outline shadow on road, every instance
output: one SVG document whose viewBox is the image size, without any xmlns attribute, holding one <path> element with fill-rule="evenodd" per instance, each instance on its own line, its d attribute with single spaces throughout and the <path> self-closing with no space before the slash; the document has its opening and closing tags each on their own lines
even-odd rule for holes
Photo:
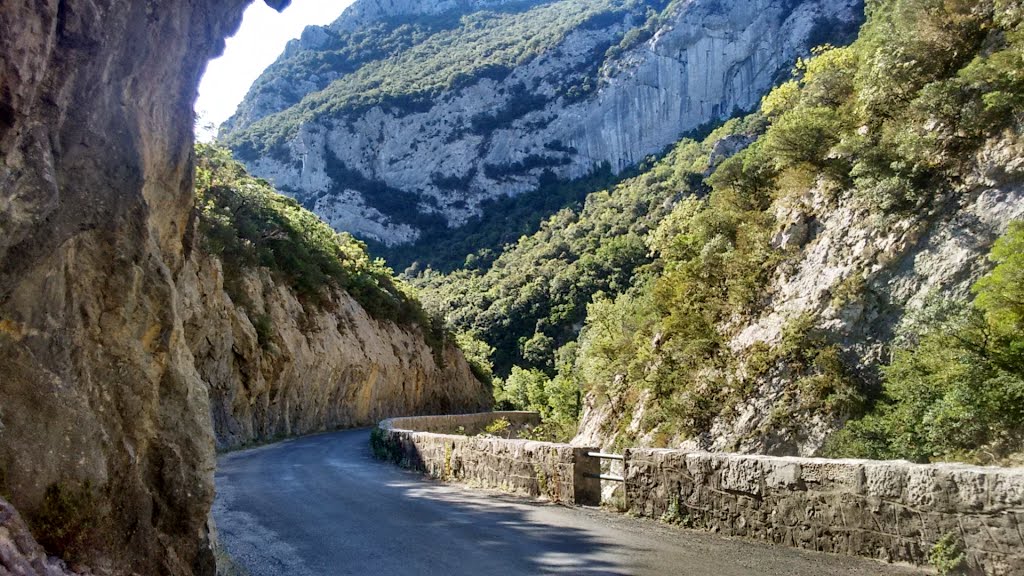
<svg viewBox="0 0 1024 576">
<path fill-rule="evenodd" d="M 303 438 L 221 457 L 217 474 L 218 497 L 214 512 L 226 550 L 253 575 L 414 574 L 418 575 L 541 574 L 621 575 L 637 573 L 619 563 L 621 559 L 643 553 L 643 548 L 626 548 L 605 530 L 575 525 L 560 506 L 429 481 L 418 473 L 400 469 L 372 457 L 364 430 Z"/>
</svg>

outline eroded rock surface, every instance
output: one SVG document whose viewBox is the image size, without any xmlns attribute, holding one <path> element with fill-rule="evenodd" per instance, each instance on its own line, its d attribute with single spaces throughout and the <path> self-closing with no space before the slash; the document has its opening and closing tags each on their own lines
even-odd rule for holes
<svg viewBox="0 0 1024 576">
<path fill-rule="evenodd" d="M 7 576 L 74 576 L 79 573 L 71 571 L 61 560 L 47 556 L 44 550 L 35 540 L 22 519 L 12 505 L 0 498 L 0 575 Z"/>
<path fill-rule="evenodd" d="M 459 413 L 490 408 L 491 392 L 476 380 L 461 352 L 451 342 L 429 345 L 420 330 L 374 319 L 345 292 L 334 292 L 329 308 L 305 307 L 290 290 L 275 282 L 266 270 L 247 272 L 243 281 L 247 300 L 251 302 L 251 311 L 233 302 L 224 290 L 220 261 L 199 256 L 185 267 L 189 281 L 181 283 L 186 336 L 201 378 L 209 385 L 215 435 L 219 448 L 231 448 L 248 443 L 342 427 L 368 426 L 393 415 Z M 262 339 L 253 323 L 261 319 L 270 327 Z"/>
<path fill-rule="evenodd" d="M 158 4 L 122 1 L 3 1 L 0 10 L 0 206 L 0 465 L 11 502 L 26 515 L 38 507 L 49 485 L 76 487 L 88 482 L 97 491 L 95 569 L 156 574 L 208 573 L 213 569 L 204 527 L 212 496 L 213 445 L 206 388 L 196 372 L 185 341 L 175 280 L 188 256 L 187 230 L 192 206 L 192 102 L 205 61 L 222 49 L 222 39 L 237 26 L 246 0 L 163 1 Z"/>
<path fill-rule="evenodd" d="M 304 327 L 288 325 L 288 295 L 270 297 L 269 309 L 285 328 L 278 333 L 276 365 L 252 349 L 251 326 L 238 325 L 215 282 L 198 272 L 192 189 L 193 103 L 199 78 L 207 60 L 223 49 L 223 38 L 237 27 L 247 0 L 167 0 L 146 3 L 123 0 L 1 0 L 0 5 L 0 191 L 0 491 L 31 521 L 52 487 L 83 495 L 90 527 L 83 562 L 97 574 L 211 574 L 214 569 L 206 519 L 212 501 L 215 438 L 210 409 L 222 416 L 224 445 L 366 421 L 384 410 L 448 409 L 467 399 L 451 389 L 428 389 L 442 380 L 450 387 L 469 372 L 455 350 L 444 349 L 445 369 L 434 365 L 421 336 L 371 322 L 351 302 L 339 297 L 348 332 L 328 339 L 302 333 Z M 24 546 L 21 539 L 15 545 L 37 573 L 44 573 L 37 548 Z M 332 357 L 326 347 L 348 345 L 343 355 Z M 334 321 L 314 317 L 314 333 Z M 351 412 L 327 403 L 356 401 Z M 337 394 L 323 392 L 336 377 Z M 267 2 L 278 9 L 288 2 L 277 0 Z M 199 351 L 198 369 L 190 344 Z"/>
</svg>

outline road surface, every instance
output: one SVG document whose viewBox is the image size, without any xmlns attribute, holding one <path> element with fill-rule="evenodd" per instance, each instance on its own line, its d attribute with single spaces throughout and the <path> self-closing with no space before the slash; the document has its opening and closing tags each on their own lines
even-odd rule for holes
<svg viewBox="0 0 1024 576">
<path fill-rule="evenodd" d="M 569 508 L 436 482 L 373 458 L 368 445 L 368 430 L 354 430 L 310 436 L 220 456 L 216 475 L 217 497 L 213 510 L 221 542 L 243 572 L 253 576 L 417 575 L 422 576 L 572 574 L 576 575 L 781 576 L 871 576 L 923 573 L 907 567 L 891 566 L 864 559 L 814 553 L 743 540 L 725 538 L 596 509 Z"/>
</svg>

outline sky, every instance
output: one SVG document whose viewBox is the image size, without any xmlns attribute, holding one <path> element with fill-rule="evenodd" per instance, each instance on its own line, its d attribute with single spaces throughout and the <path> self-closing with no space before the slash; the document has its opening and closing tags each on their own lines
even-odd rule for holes
<svg viewBox="0 0 1024 576">
<path fill-rule="evenodd" d="M 216 132 L 205 130 L 201 126 L 211 123 L 217 126 L 231 116 L 252 84 L 264 69 L 278 57 L 290 39 L 298 38 L 307 25 L 324 25 L 334 21 L 353 0 L 292 0 L 291 5 L 281 13 L 270 8 L 261 0 L 255 0 L 246 11 L 240 28 L 236 35 L 227 39 L 225 52 L 221 57 L 210 61 L 199 87 L 199 95 L 195 107 L 199 120 L 196 137 L 203 141 L 210 141 Z"/>
</svg>

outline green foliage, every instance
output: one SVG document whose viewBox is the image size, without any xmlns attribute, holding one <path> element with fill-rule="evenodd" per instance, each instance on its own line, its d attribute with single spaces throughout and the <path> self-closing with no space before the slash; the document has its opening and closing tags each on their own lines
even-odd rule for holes
<svg viewBox="0 0 1024 576">
<path fill-rule="evenodd" d="M 396 280 L 381 260 L 371 260 L 365 250 L 365 246 L 347 234 L 338 234 L 313 214 L 300 206 L 292 199 L 276 193 L 266 181 L 250 177 L 239 163 L 233 160 L 227 150 L 199 143 L 196 147 L 196 206 L 203 249 L 221 259 L 224 265 L 225 289 L 237 304 L 252 306 L 242 286 L 242 272 L 262 266 L 291 288 L 308 306 L 333 306 L 332 288 L 348 291 L 374 318 L 421 327 L 430 342 L 438 346 L 445 337 L 439 322 L 428 317 L 410 288 Z M 256 314 L 254 322 L 261 345 L 268 346 L 271 340 L 272 324 L 268 314 Z"/>
<path fill-rule="evenodd" d="M 1007 233 L 994 244 L 990 257 L 996 265 L 992 272 L 980 280 L 973 289 L 976 294 L 975 305 L 984 316 L 997 352 L 993 359 L 1007 369 L 1024 373 L 1024 319 L 1024 222 L 1016 221 L 1011 224 Z"/>
<path fill-rule="evenodd" d="M 504 196 L 481 203 L 481 216 L 472 218 L 457 229 L 452 229 L 442 220 L 434 222 L 416 222 L 422 233 L 418 240 L 410 244 L 387 247 L 378 243 L 370 243 L 372 251 L 383 256 L 399 270 L 409 268 L 412 274 L 424 269 L 447 272 L 460 268 L 471 270 L 488 268 L 506 245 L 517 243 L 522 237 L 536 234 L 550 217 L 565 209 L 578 210 L 589 194 L 611 187 L 630 176 L 629 170 L 614 175 L 606 162 L 586 177 L 569 181 L 560 180 L 550 172 L 542 173 L 537 189 L 510 197 Z M 408 221 L 416 203 L 406 203 L 404 211 L 389 211 L 400 221 Z"/>
<path fill-rule="evenodd" d="M 967 567 L 967 558 L 962 542 L 956 533 L 951 532 L 946 534 L 934 544 L 929 554 L 929 561 L 940 576 L 950 576 L 964 574 Z"/>
<path fill-rule="evenodd" d="M 511 435 L 511 424 L 509 420 L 505 418 L 500 418 L 485 426 L 484 433 L 488 435 L 497 436 L 507 438 Z"/>
<path fill-rule="evenodd" d="M 29 524 L 36 539 L 48 552 L 70 562 L 84 561 L 95 545 L 101 514 L 96 489 L 87 481 L 77 486 L 63 483 L 55 483 L 47 487 L 41 505 L 29 518 Z"/>
<path fill-rule="evenodd" d="M 536 369 L 526 369 L 514 366 L 506 379 L 495 388 L 496 404 L 504 409 L 519 410 L 531 410 L 546 407 L 546 396 L 544 392 L 548 377 L 541 371 Z"/>
<path fill-rule="evenodd" d="M 1024 364 L 1020 351 L 1024 349 L 1024 332 L 1020 328 L 1020 282 L 1024 264 L 1017 251 L 1024 240 L 1024 226 L 1016 222 L 991 252 L 997 267 L 975 285 L 976 298 L 973 305 L 956 307 L 940 300 L 909 321 L 890 365 L 884 369 L 884 397 L 870 414 L 852 422 L 832 440 L 830 450 L 837 455 L 878 458 L 906 458 L 914 461 L 951 460 L 997 462 L 1024 451 Z"/>
<path fill-rule="evenodd" d="M 444 274 L 429 268 L 413 278 L 428 308 L 441 312 L 458 330 L 471 331 L 495 348 L 494 365 L 498 375 L 507 375 L 514 364 L 543 370 L 550 377 L 556 371 L 551 353 L 575 339 L 595 293 L 617 294 L 629 288 L 637 273 L 652 261 L 652 250 L 646 235 L 671 212 L 674 199 L 704 190 L 699 173 L 705 170 L 713 142 L 724 136 L 758 129 L 758 118 L 730 121 L 704 142 L 684 140 L 662 159 L 641 168 L 643 174 L 625 180 L 611 189 L 590 194 L 581 208 L 561 210 L 540 224 L 538 232 L 520 238 L 483 270 L 476 269 L 489 261 L 483 254 L 472 268 Z"/>
<path fill-rule="evenodd" d="M 686 517 L 681 510 L 679 495 L 670 495 L 668 507 L 667 508 L 660 518 L 662 522 L 670 524 L 682 524 Z"/>
<path fill-rule="evenodd" d="M 486 384 L 493 384 L 493 368 L 491 364 L 491 358 L 495 351 L 493 347 L 469 333 L 458 333 L 455 339 L 457 345 L 463 352 L 470 367 L 477 379 Z"/>
<path fill-rule="evenodd" d="M 569 443 L 576 434 L 577 428 L 574 421 L 560 420 L 548 420 L 535 427 L 522 430 L 518 435 L 518 438 L 536 441 L 562 443 Z"/>
<path fill-rule="evenodd" d="M 386 430 L 374 426 L 370 433 L 370 441 L 371 449 L 375 457 L 382 460 L 387 460 L 397 464 L 401 462 L 404 457 L 400 442 L 390 436 Z"/>
<path fill-rule="evenodd" d="M 270 314 L 260 314 L 253 319 L 252 323 L 256 331 L 259 344 L 263 349 L 270 349 L 272 345 L 273 331 L 273 323 Z"/>
</svg>

